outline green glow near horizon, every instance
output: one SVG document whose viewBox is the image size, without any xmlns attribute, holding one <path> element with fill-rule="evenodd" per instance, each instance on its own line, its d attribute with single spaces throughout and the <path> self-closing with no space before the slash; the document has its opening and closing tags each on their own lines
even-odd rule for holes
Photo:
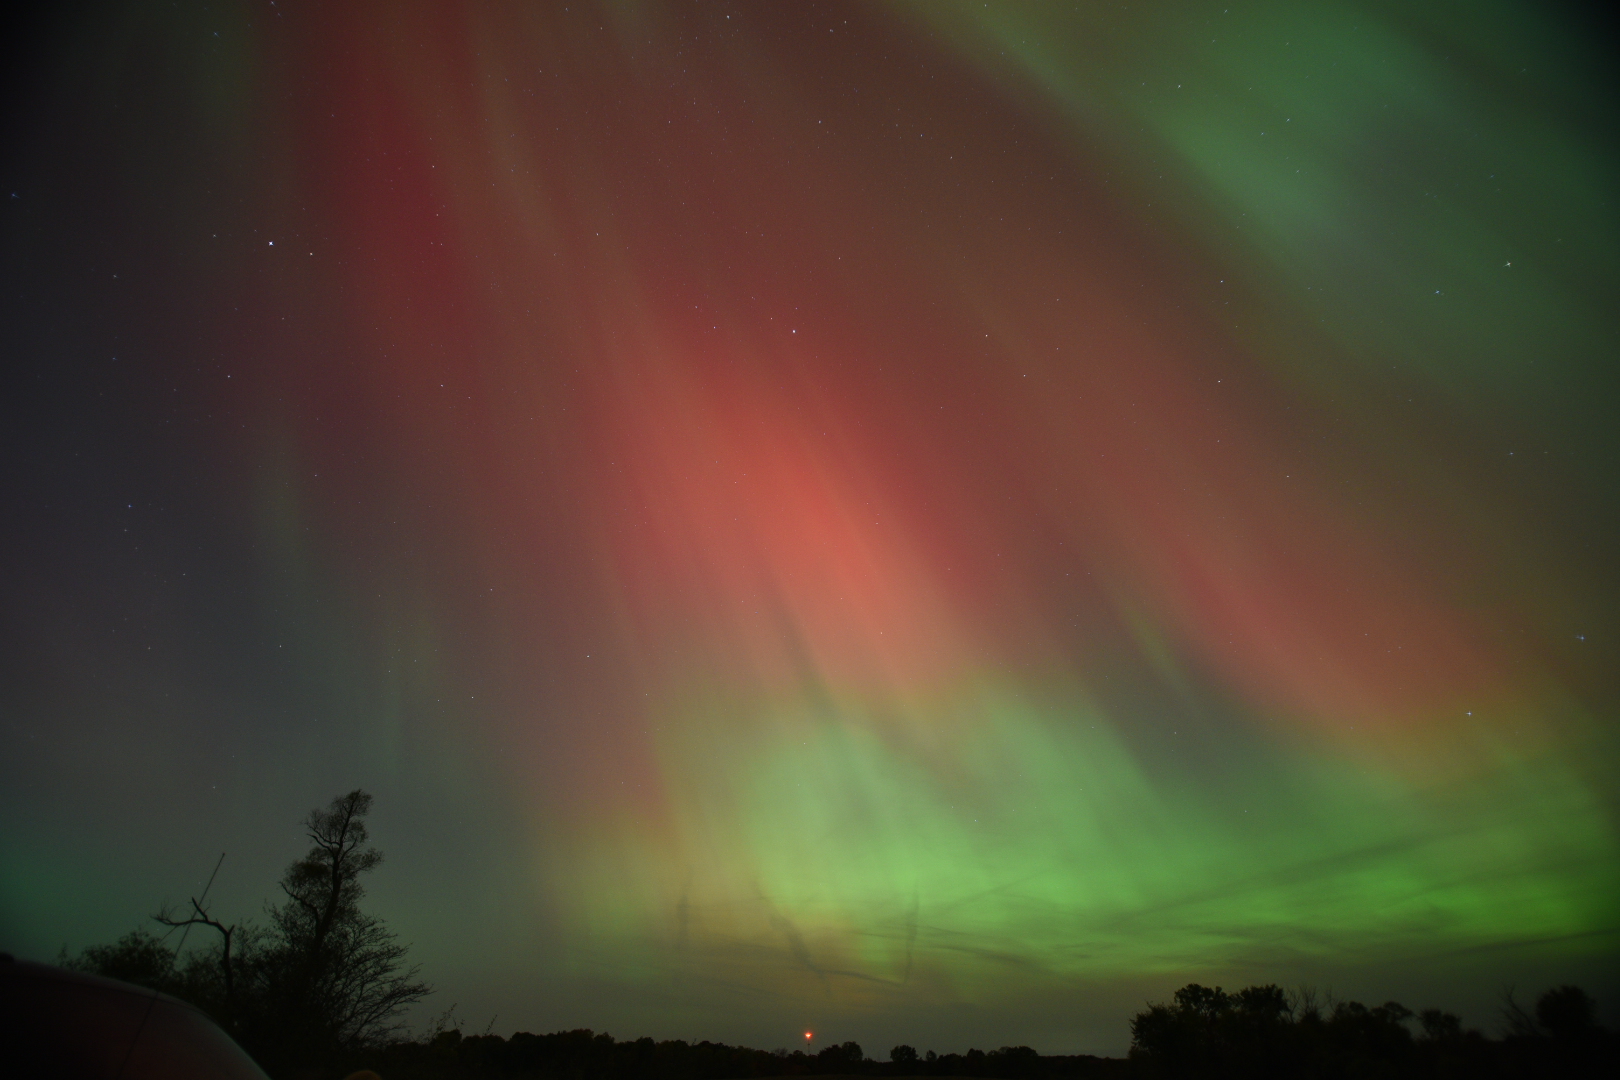
<svg viewBox="0 0 1620 1080">
<path fill-rule="evenodd" d="M 1213 776 L 1175 764 L 1144 765 L 1106 717 L 1078 703 L 1030 702 L 1026 687 L 966 686 L 912 708 L 938 725 L 922 737 L 897 734 L 852 697 L 788 715 L 737 707 L 727 715 L 753 715 L 749 724 L 703 722 L 690 714 L 662 750 L 669 773 L 694 780 L 668 796 L 679 811 L 669 829 L 619 867 L 631 877 L 578 880 L 580 916 L 595 935 L 696 970 L 790 943 L 784 980 L 838 985 L 838 993 L 864 996 L 863 981 L 992 1001 L 1010 983 L 1230 968 L 1233 964 L 1342 958 L 1349 942 L 1364 962 L 1447 953 L 1512 941 L 1556 942 L 1604 929 L 1616 885 L 1615 845 L 1600 798 L 1555 755 L 1506 757 L 1470 778 L 1417 785 L 1376 765 L 1308 751 L 1267 751 L 1256 737 L 1241 753 L 1229 747 Z M 626 837 L 598 837 L 605 849 L 622 850 Z M 664 879 L 641 877 L 652 866 L 671 873 Z"/>
</svg>

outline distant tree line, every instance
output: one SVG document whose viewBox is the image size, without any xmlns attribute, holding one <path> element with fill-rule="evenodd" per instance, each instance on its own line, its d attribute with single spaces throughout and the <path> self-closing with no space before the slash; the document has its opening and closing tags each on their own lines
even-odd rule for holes
<svg viewBox="0 0 1620 1080">
<path fill-rule="evenodd" d="M 1370 1008 L 1355 1001 L 1324 1002 L 1308 991 L 1290 994 L 1275 986 L 1250 987 L 1234 993 L 1190 983 L 1175 994 L 1173 1003 L 1150 1006 L 1132 1019 L 1133 1044 L 1128 1059 L 1041 1055 L 1027 1046 L 942 1055 L 897 1045 L 885 1061 L 872 1061 L 854 1041 L 826 1047 L 818 1053 L 758 1050 L 709 1042 L 617 1040 L 585 1029 L 544 1035 L 517 1033 L 507 1040 L 492 1034 L 466 1036 L 454 1028 L 380 1050 L 369 1065 L 387 1080 L 729 1080 L 771 1076 L 974 1077 L 1008 1080 L 1257 1080 L 1573 1080 L 1620 1075 L 1620 1040 L 1596 1023 L 1595 1002 L 1576 986 L 1548 990 L 1529 1011 L 1507 999 L 1505 1035 L 1495 1040 L 1464 1027 L 1458 1017 L 1433 1008 L 1416 1014 L 1394 1001 Z"/>
<path fill-rule="evenodd" d="M 406 949 L 379 919 L 360 909 L 364 890 L 359 878 L 380 864 L 382 854 L 369 845 L 365 822 L 373 797 L 357 789 L 310 813 L 303 823 L 311 846 L 307 854 L 287 868 L 280 881 L 283 901 L 267 905 L 267 924 L 226 924 L 209 913 L 205 892 L 182 909 L 166 908 L 152 918 L 168 930 L 163 938 L 145 928 L 132 931 L 117 942 L 58 958 L 64 967 L 156 989 L 196 1005 L 215 1019 L 272 1076 L 315 1075 L 344 1069 L 348 1062 L 401 1038 L 400 1013 L 431 991 L 405 961 Z M 202 945 L 183 954 L 170 941 L 176 932 L 203 934 Z"/>
<path fill-rule="evenodd" d="M 533 1078 L 568 1080 L 735 1080 L 754 1077 L 797 1076 L 953 1076 L 1015 1079 L 1044 1077 L 1131 1077 L 1131 1062 L 1087 1056 L 1045 1057 L 1025 1046 L 940 1055 L 930 1051 L 921 1056 L 910 1046 L 894 1047 L 887 1062 L 870 1060 L 856 1041 L 828 1046 L 813 1055 L 802 1050 L 765 1051 L 705 1041 L 616 1041 L 610 1034 L 579 1030 L 542 1035 L 520 1032 L 507 1039 L 491 1034 L 465 1036 L 454 1027 L 417 1042 L 395 1044 L 373 1057 L 369 1066 L 387 1080 L 469 1080 Z"/>
<path fill-rule="evenodd" d="M 1190 983 L 1175 993 L 1173 1003 L 1154 1005 L 1133 1017 L 1131 1060 L 1141 1077 L 1206 1078 L 1298 1077 L 1302 1080 L 1360 1080 L 1364 1078 L 1549 1078 L 1612 1076 L 1620 1063 L 1620 1040 L 1597 1023 L 1595 1002 L 1579 987 L 1565 986 L 1542 993 L 1532 1014 L 1518 1005 L 1509 993 L 1504 1011 L 1507 1032 L 1497 1041 L 1464 1027 L 1458 1017 L 1434 1008 L 1417 1013 L 1394 1001 L 1370 1008 L 1356 1001 L 1322 1002 L 1310 991 L 1288 994 L 1275 985 L 1253 986 L 1234 993 Z"/>
</svg>

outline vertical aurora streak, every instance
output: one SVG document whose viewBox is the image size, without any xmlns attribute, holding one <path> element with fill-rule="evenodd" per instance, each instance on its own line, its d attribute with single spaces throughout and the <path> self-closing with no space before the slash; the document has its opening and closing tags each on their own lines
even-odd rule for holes
<svg viewBox="0 0 1620 1080">
<path fill-rule="evenodd" d="M 417 944 L 466 984 L 501 987 L 518 1024 L 787 1044 L 806 1022 L 872 1039 L 1037 1041 L 1042 1050 L 1118 1049 L 1138 988 L 1249 977 L 1288 982 L 1421 972 L 1422 985 L 1612 967 L 1617 945 L 1615 455 L 1616 231 L 1612 90 L 1574 30 L 1525 5 L 1259 4 L 1101 13 L 1100 6 L 929 4 L 254 4 L 161 17 L 122 7 L 127 44 L 101 31 L 65 47 L 52 109 L 95 120 L 46 138 L 7 178 L 49 209 L 7 225 L 6 280 L 19 283 L 62 227 L 101 264 L 145 235 L 143 301 L 92 294 L 127 323 L 198 424 L 194 523 L 173 535 L 217 537 L 211 564 L 237 567 L 254 628 L 218 647 L 183 603 L 149 630 L 172 659 L 115 677 L 184 699 L 151 723 L 189 747 L 222 702 L 259 748 L 231 781 L 255 792 L 296 791 L 308 762 L 271 732 L 298 711 L 346 716 L 340 758 L 421 821 L 437 799 L 499 821 L 443 879 L 391 897 Z M 24 941 L 56 932 L 45 897 L 67 873 L 6 830 L 5 924 Z M 125 241 L 70 225 L 51 170 L 108 160 Z M 113 724 L 44 676 L 14 676 L 6 723 Z M 183 104 L 158 151 L 115 138 L 112 106 L 154 117 L 166 94 Z M 135 657 L 58 631 L 46 671 Z M 499 893 L 473 926 L 442 912 L 469 885 Z M 133 54 L 164 41 L 170 80 L 153 89 Z M 428 857 L 403 826 L 382 840 L 396 866 Z M 68 306 L 71 273 L 52 262 L 39 291 Z M 85 586 L 84 619 L 113 617 Z"/>
</svg>

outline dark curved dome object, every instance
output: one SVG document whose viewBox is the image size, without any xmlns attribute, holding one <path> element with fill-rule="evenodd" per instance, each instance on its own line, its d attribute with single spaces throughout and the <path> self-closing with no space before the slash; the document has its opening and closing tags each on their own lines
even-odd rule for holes
<svg viewBox="0 0 1620 1080">
<path fill-rule="evenodd" d="M 218 1025 L 198 1009 L 173 997 L 126 983 L 0 955 L 0 1074 L 20 1078 L 46 1077 L 79 1080 L 268 1080 L 265 1074 Z"/>
</svg>

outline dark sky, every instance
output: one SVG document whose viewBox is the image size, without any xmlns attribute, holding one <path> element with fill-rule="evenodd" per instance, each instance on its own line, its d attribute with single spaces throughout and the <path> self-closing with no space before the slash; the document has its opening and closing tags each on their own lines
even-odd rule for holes
<svg viewBox="0 0 1620 1080">
<path fill-rule="evenodd" d="M 1501 988 L 1583 983 L 1612 1020 L 1620 995 L 1617 527 L 1620 232 L 1612 40 L 1574 9 L 1510 3 L 312 3 L 71 5 L 14 36 L 0 162 L 0 509 L 0 947 L 37 960 L 115 937 L 199 887 L 223 850 L 216 911 L 252 919 L 300 848 L 302 814 L 357 785 L 375 793 L 373 902 L 439 988 L 422 1015 L 456 1004 L 472 1026 L 785 1045 L 816 1041 L 1122 1053 L 1131 1012 L 1186 982 L 1310 984 L 1340 996 L 1447 1008 L 1488 1029 Z"/>
</svg>

